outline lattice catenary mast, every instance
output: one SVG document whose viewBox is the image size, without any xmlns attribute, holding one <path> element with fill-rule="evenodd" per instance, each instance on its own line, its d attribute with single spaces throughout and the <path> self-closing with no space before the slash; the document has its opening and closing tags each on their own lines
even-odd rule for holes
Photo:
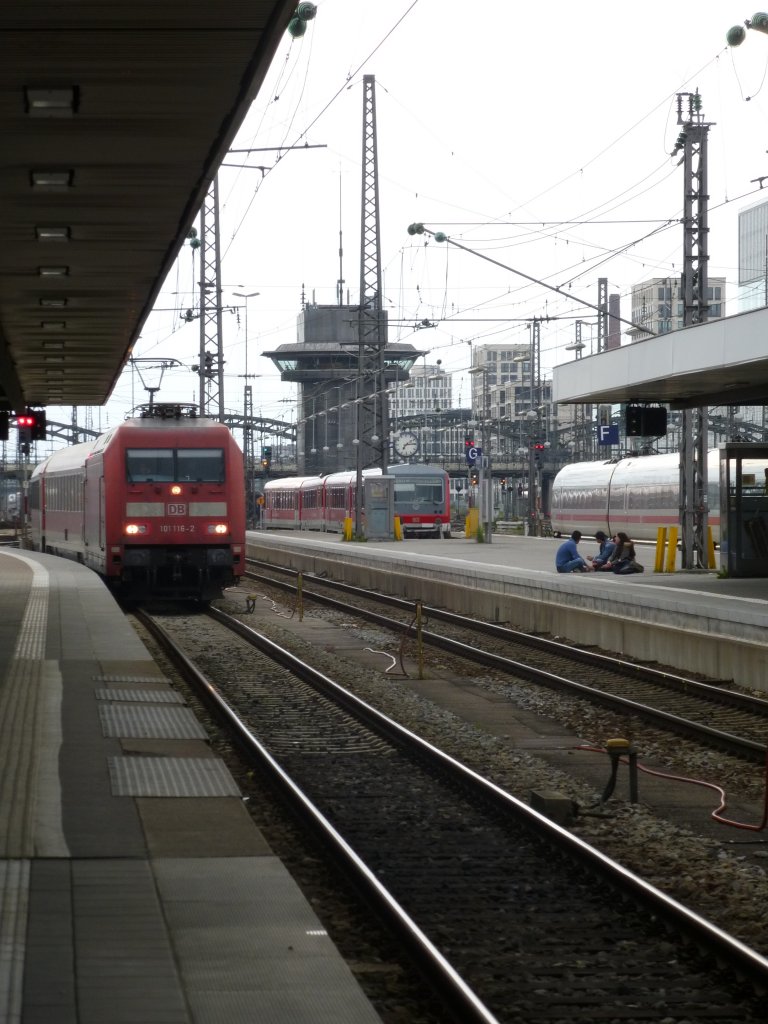
<svg viewBox="0 0 768 1024">
<path fill-rule="evenodd" d="M 384 351 L 386 344 L 386 324 L 383 316 L 380 251 L 380 231 L 374 75 L 365 75 L 363 81 L 363 129 L 360 286 L 358 321 L 358 367 L 356 401 L 357 415 L 357 494 L 355 522 L 355 532 L 359 535 L 361 528 L 362 493 L 362 470 L 368 464 L 378 464 L 386 473 L 389 451 L 388 409 L 384 368 Z"/>
<path fill-rule="evenodd" d="M 684 247 L 681 289 L 684 303 L 684 326 L 705 323 L 708 319 L 708 238 L 707 143 L 710 124 L 704 121 L 701 109 L 701 98 L 698 92 L 678 94 L 678 123 L 682 126 L 672 155 L 683 152 L 681 162 L 684 168 Z M 680 513 L 682 552 L 681 565 L 683 569 L 708 568 L 707 528 L 708 524 L 707 490 L 708 412 L 706 407 L 683 410 L 680 452 Z"/>
<path fill-rule="evenodd" d="M 221 317 L 221 288 L 217 178 L 213 177 L 200 212 L 200 282 L 199 286 L 200 306 L 199 395 L 200 414 L 222 421 L 224 417 L 223 336 Z"/>
</svg>

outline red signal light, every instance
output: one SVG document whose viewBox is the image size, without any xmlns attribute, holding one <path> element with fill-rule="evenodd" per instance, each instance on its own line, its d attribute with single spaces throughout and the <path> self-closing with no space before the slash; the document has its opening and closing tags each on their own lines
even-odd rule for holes
<svg viewBox="0 0 768 1024">
<path fill-rule="evenodd" d="M 46 412 L 42 410 L 27 409 L 24 413 L 17 415 L 15 421 L 16 425 L 19 430 L 29 430 L 31 441 L 36 441 L 45 440 L 47 431 Z"/>
</svg>

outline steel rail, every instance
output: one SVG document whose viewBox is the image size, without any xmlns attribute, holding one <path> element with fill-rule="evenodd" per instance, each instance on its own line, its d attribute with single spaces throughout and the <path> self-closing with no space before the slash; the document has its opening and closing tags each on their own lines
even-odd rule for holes
<svg viewBox="0 0 768 1024">
<path fill-rule="evenodd" d="M 380 712 L 325 675 L 232 616 L 212 607 L 206 613 L 327 697 L 333 699 L 370 728 L 449 775 L 465 787 L 473 787 L 481 798 L 523 823 L 587 869 L 608 882 L 708 954 L 712 954 L 760 991 L 768 990 L 768 959 L 700 916 L 460 762 Z M 496 1020 L 380 883 L 327 820 L 312 804 L 229 707 L 216 689 L 179 650 L 178 664 L 188 666 L 195 676 L 204 680 L 203 692 L 213 709 L 236 730 L 236 735 L 274 775 L 299 811 L 337 848 L 345 864 L 376 901 L 380 909 L 398 928 L 407 921 L 404 937 L 424 971 L 439 985 L 445 983 L 456 1002 L 458 1020 L 491 1022 Z M 149 627 L 160 642 L 160 628 L 155 624 Z"/>
<path fill-rule="evenodd" d="M 579 695 L 614 710 L 641 717 L 677 734 L 699 739 L 705 737 L 718 748 L 754 763 L 764 764 L 768 755 L 767 746 L 664 711 L 546 671 L 516 660 L 478 649 L 473 646 L 423 629 L 421 636 L 425 643 L 464 659 L 566 693 Z M 351 606 L 327 595 L 315 593 L 302 586 L 302 596 L 338 610 L 357 615 L 384 628 L 408 635 L 413 631 L 412 623 L 402 623 L 375 612 Z M 637 668 L 632 663 L 598 654 L 600 667 L 621 671 L 626 667 Z M 453 624 L 469 629 L 474 629 L 476 621 L 450 613 Z M 528 634 L 514 634 L 513 630 L 495 635 L 505 639 L 528 638 Z M 573 649 L 561 644 L 556 644 L 560 656 L 570 657 Z M 268 580 L 270 584 L 286 590 L 294 590 L 293 585 L 280 581 Z M 359 595 L 372 599 L 370 592 L 359 591 Z M 403 602 L 409 611 L 413 612 L 413 603 Z M 695 686 L 695 682 L 667 676 Z M 589 652 L 578 651 L 579 655 L 589 655 Z M 658 682 L 654 677 L 643 681 Z M 576 657 L 580 662 L 587 659 Z"/>
<path fill-rule="evenodd" d="M 617 667 L 638 679 L 675 689 L 697 692 L 711 700 L 768 717 L 768 700 L 729 690 L 711 682 L 704 682 L 606 654 L 569 645 L 495 623 L 470 618 L 448 610 L 424 604 L 421 608 L 427 617 L 477 631 L 493 637 L 547 652 L 562 655 L 591 666 L 604 667 L 614 671 Z M 406 612 L 413 612 L 414 601 L 369 591 L 347 583 L 311 573 L 305 573 L 249 558 L 248 563 L 288 576 L 297 577 L 301 574 L 305 580 L 364 599 L 371 599 Z M 246 572 L 246 576 L 261 579 L 258 575 Z M 283 585 L 278 581 L 271 581 L 278 586 Z"/>
<path fill-rule="evenodd" d="M 402 941 L 421 970 L 428 977 L 459 1024 L 499 1024 L 498 1019 L 490 1012 L 467 984 L 338 832 L 242 721 L 217 688 L 198 668 L 154 619 L 142 610 L 135 610 L 136 615 L 182 674 L 201 696 L 209 710 L 233 735 L 246 757 L 254 759 L 281 791 L 299 817 L 316 833 L 342 867 L 346 877 L 350 878 Z M 335 683 L 291 656 L 266 638 L 243 626 L 213 607 L 205 613 L 237 633 L 281 665 L 292 670 L 305 681 L 310 678 L 336 688 Z"/>
</svg>

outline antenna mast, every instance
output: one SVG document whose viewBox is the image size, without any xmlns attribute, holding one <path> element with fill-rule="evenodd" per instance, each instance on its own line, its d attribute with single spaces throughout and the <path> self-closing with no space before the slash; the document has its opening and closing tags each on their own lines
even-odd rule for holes
<svg viewBox="0 0 768 1024">
<path fill-rule="evenodd" d="M 343 243 L 342 220 L 342 180 L 340 171 L 339 182 L 339 247 L 338 251 L 339 263 L 339 276 L 337 284 L 337 301 L 339 306 L 343 306 L 343 287 L 344 283 L 343 272 Z"/>
</svg>

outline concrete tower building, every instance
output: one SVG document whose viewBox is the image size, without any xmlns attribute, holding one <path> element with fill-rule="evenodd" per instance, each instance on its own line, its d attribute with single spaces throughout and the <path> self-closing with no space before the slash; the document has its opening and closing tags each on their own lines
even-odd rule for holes
<svg viewBox="0 0 768 1024">
<path fill-rule="evenodd" d="M 305 304 L 298 319 L 297 343 L 284 345 L 262 354 L 271 359 L 280 372 L 282 381 L 298 383 L 297 436 L 297 472 L 312 475 L 356 469 L 358 432 L 357 404 L 362 395 L 373 396 L 374 401 L 386 399 L 385 390 L 397 382 L 406 381 L 410 370 L 420 353 L 409 344 L 387 343 L 384 348 L 381 374 L 376 374 L 376 379 L 362 379 L 359 373 L 359 312 L 357 306 Z M 363 467 L 377 464 L 374 451 L 363 452 Z"/>
</svg>

